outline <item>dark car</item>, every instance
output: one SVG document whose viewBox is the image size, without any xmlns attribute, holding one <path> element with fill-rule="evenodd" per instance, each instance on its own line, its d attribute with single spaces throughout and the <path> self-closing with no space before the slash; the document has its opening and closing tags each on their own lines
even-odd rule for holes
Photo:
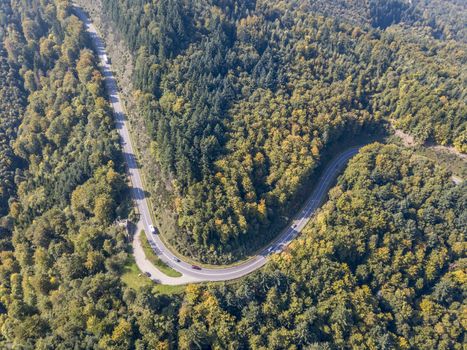
<svg viewBox="0 0 467 350">
<path fill-rule="evenodd" d="M 192 269 L 198 270 L 202 270 L 200 269 L 202 268 L 196 265 L 192 265 Z"/>
<path fill-rule="evenodd" d="M 144 272 L 144 275 L 148 277 L 151 277 L 151 274 L 148 272 Z"/>
</svg>

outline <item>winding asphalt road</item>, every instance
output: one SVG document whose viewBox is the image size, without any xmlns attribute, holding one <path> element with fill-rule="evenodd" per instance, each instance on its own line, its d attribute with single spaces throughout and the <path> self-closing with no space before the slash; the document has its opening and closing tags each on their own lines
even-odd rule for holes
<svg viewBox="0 0 467 350">
<path fill-rule="evenodd" d="M 184 276 L 177 278 L 169 277 L 161 272 L 145 258 L 138 235 L 134 238 L 133 245 L 135 260 L 140 269 L 151 274 L 151 278 L 161 283 L 174 285 L 194 282 L 211 281 L 222 281 L 235 279 L 246 275 L 262 267 L 267 261 L 269 255 L 282 251 L 297 236 L 310 220 L 316 210 L 325 199 L 327 192 L 339 173 L 344 167 L 349 159 L 358 152 L 359 147 L 352 148 L 347 150 L 331 161 L 322 174 L 315 189 L 300 211 L 294 218 L 289 227 L 282 232 L 275 241 L 261 251 L 254 257 L 244 262 L 234 266 L 196 270 L 188 263 L 177 259 L 162 242 L 159 235 L 151 234 L 148 226 L 153 225 L 150 213 L 135 155 L 133 150 L 126 118 L 118 92 L 118 87 L 109 63 L 103 42 L 99 36 L 95 27 L 85 13 L 75 5 L 74 9 L 77 16 L 83 21 L 98 55 L 103 76 L 105 77 L 105 84 L 114 113 L 116 128 L 120 136 L 123 153 L 132 185 L 131 194 L 140 213 L 139 229 L 144 229 L 148 240 L 159 258 L 174 269 L 180 272 Z"/>
</svg>

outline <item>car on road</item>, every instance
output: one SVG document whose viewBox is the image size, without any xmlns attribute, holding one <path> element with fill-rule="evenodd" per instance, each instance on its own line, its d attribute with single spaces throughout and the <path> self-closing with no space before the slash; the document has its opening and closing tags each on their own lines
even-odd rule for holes
<svg viewBox="0 0 467 350">
<path fill-rule="evenodd" d="M 200 267 L 196 265 L 192 265 L 192 269 L 197 270 L 201 270 L 201 267 Z"/>
<path fill-rule="evenodd" d="M 285 243 L 283 242 L 279 244 L 275 247 L 275 252 L 277 253 L 281 253 L 285 246 Z"/>
<path fill-rule="evenodd" d="M 149 229 L 152 234 L 156 234 L 157 232 L 156 228 L 152 225 L 149 225 Z"/>
<path fill-rule="evenodd" d="M 148 277 L 151 277 L 151 274 L 148 272 L 144 272 L 144 275 Z"/>
<path fill-rule="evenodd" d="M 295 224 L 291 227 L 295 229 L 297 226 L 297 224 Z"/>
<path fill-rule="evenodd" d="M 178 262 L 180 262 L 180 259 L 174 256 L 173 259 L 173 261 Z"/>
</svg>

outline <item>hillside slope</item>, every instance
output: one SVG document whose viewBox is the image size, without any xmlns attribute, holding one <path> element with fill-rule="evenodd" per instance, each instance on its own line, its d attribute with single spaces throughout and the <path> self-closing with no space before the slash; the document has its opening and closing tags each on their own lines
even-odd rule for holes
<svg viewBox="0 0 467 350">
<path fill-rule="evenodd" d="M 386 121 L 412 133 L 418 142 L 428 141 L 455 146 L 458 150 L 465 151 L 466 124 L 465 43 L 450 33 L 446 16 L 440 15 L 435 23 L 431 19 L 442 10 L 437 2 L 383 2 L 239 1 L 232 3 L 201 1 L 143 1 L 139 2 L 100 0 L 102 21 L 112 28 L 113 36 L 122 38 L 134 56 L 133 94 L 137 107 L 132 109 L 135 129 L 143 124 L 151 140 L 138 145 L 144 159 L 142 166 L 152 195 L 158 223 L 165 238 L 181 253 L 206 262 L 222 263 L 230 262 L 260 246 L 283 226 L 313 179 L 324 155 L 337 143 L 377 130 L 382 130 Z M 446 8 L 450 11 L 460 4 L 453 2 Z"/>
</svg>

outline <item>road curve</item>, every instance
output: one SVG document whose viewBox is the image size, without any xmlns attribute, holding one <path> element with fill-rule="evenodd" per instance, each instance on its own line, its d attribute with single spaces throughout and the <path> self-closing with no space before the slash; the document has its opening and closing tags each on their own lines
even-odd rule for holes
<svg viewBox="0 0 467 350">
<path fill-rule="evenodd" d="M 134 239 L 133 247 L 136 263 L 141 270 L 150 273 L 152 279 L 164 284 L 175 285 L 197 282 L 210 281 L 222 281 L 235 279 L 246 275 L 260 268 L 266 263 L 268 256 L 284 249 L 297 236 L 310 220 L 316 210 L 325 198 L 328 190 L 339 173 L 346 164 L 348 160 L 358 152 L 359 147 L 350 148 L 332 160 L 326 168 L 320 178 L 315 189 L 300 211 L 294 218 L 289 227 L 284 230 L 273 243 L 263 249 L 254 257 L 238 265 L 223 268 L 194 270 L 191 264 L 182 261 L 178 261 L 161 240 L 159 236 L 150 233 L 149 226 L 153 225 L 147 201 L 144 194 L 143 186 L 135 154 L 133 150 L 126 118 L 118 92 L 118 88 L 109 63 L 103 42 L 99 36 L 95 27 L 85 13 L 78 6 L 74 6 L 75 14 L 84 22 L 86 30 L 89 34 L 99 59 L 101 68 L 110 102 L 114 111 L 114 117 L 116 128 L 119 134 L 124 156 L 132 186 L 131 194 L 140 213 L 139 229 L 144 229 L 148 240 L 159 258 L 174 269 L 180 272 L 183 276 L 178 278 L 168 277 L 151 264 L 145 257 L 137 234 Z"/>
</svg>

